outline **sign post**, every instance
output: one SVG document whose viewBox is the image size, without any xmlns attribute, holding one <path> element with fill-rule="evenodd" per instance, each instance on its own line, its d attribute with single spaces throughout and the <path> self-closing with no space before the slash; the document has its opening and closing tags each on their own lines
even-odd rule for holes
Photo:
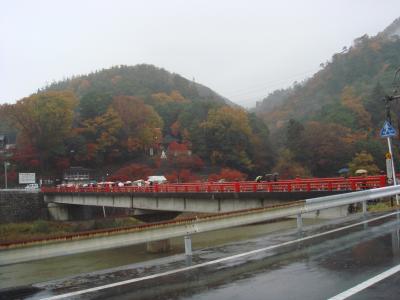
<svg viewBox="0 0 400 300">
<path fill-rule="evenodd" d="M 4 174 L 5 180 L 5 189 L 9 188 L 8 187 L 7 176 L 7 168 L 10 164 L 10 163 L 5 161 L 4 164 L 4 170 L 5 176 Z"/>
<path fill-rule="evenodd" d="M 396 131 L 393 127 L 389 121 L 385 121 L 385 122 L 381 130 L 380 135 L 383 138 L 387 138 L 388 145 L 389 155 L 386 156 L 387 158 L 390 157 L 391 163 L 391 172 L 387 172 L 388 176 L 389 176 L 389 173 L 392 173 L 393 181 L 393 185 L 397 185 L 397 181 L 395 169 L 394 165 L 394 161 L 392 149 L 391 137 L 396 136 Z M 396 204 L 399 205 L 399 198 L 397 194 L 396 197 Z M 387 178 L 390 179 L 389 177 Z"/>
</svg>

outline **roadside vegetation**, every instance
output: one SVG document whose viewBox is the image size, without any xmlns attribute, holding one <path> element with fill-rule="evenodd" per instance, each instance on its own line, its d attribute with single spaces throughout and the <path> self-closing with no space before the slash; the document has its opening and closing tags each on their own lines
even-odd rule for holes
<svg viewBox="0 0 400 300">
<path fill-rule="evenodd" d="M 396 203 L 394 198 L 393 201 L 389 200 L 385 200 L 377 202 L 374 204 L 369 204 L 368 207 L 368 211 L 371 212 L 383 212 L 393 210 L 396 208 Z"/>
<path fill-rule="evenodd" d="M 116 218 L 92 220 L 87 221 L 65 222 L 60 222 L 41 220 L 37 220 L 33 222 L 15 223 L 0 224 L 0 243 L 4 243 L 14 241 L 22 241 L 59 236 L 71 233 L 102 229 L 107 229 L 137 225 L 140 221 L 130 217 L 123 218 Z"/>
</svg>

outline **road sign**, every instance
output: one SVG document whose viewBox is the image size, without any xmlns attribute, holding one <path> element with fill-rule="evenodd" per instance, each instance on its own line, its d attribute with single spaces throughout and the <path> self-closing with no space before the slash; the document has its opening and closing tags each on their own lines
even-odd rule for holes
<svg viewBox="0 0 400 300">
<path fill-rule="evenodd" d="M 388 137 L 392 137 L 397 135 L 396 131 L 391 124 L 387 121 L 386 120 L 380 132 L 380 136 L 386 138 Z"/>
<path fill-rule="evenodd" d="M 20 184 L 24 184 L 35 183 L 35 173 L 19 173 L 19 182 Z"/>
</svg>

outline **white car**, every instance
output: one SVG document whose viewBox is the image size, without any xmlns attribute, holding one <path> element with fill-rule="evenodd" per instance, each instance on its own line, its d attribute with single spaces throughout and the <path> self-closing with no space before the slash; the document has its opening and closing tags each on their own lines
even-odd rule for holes
<svg viewBox="0 0 400 300">
<path fill-rule="evenodd" d="M 39 190 L 39 185 L 36 183 L 30 183 L 32 184 L 27 184 L 29 185 L 25 186 L 25 190 Z"/>
</svg>

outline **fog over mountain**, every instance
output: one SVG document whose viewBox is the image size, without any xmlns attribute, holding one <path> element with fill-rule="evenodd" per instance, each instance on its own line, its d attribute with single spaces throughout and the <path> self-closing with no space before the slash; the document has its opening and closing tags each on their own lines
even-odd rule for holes
<svg viewBox="0 0 400 300">
<path fill-rule="evenodd" d="M 44 0 L 32 1 L 16 0 L 3 3 L 0 13 L 0 34 L 2 38 L 0 49 L 0 103 L 16 101 L 33 93 L 51 83 L 82 74 L 86 74 L 118 65 L 132 66 L 145 63 L 157 66 L 209 87 L 220 95 L 246 107 L 250 107 L 276 89 L 289 87 L 295 81 L 301 82 L 319 70 L 319 65 L 329 59 L 332 54 L 340 51 L 345 46 L 349 47 L 354 38 L 366 34 L 373 36 L 397 17 L 400 10 L 400 2 L 396 0 L 378 1 L 366 0 L 338 0 L 333 3 L 324 1 L 217 1 L 188 2 L 179 0 L 166 1 L 129 1 L 125 0 L 109 1 L 98 0 L 78 1 L 56 1 Z"/>
</svg>

